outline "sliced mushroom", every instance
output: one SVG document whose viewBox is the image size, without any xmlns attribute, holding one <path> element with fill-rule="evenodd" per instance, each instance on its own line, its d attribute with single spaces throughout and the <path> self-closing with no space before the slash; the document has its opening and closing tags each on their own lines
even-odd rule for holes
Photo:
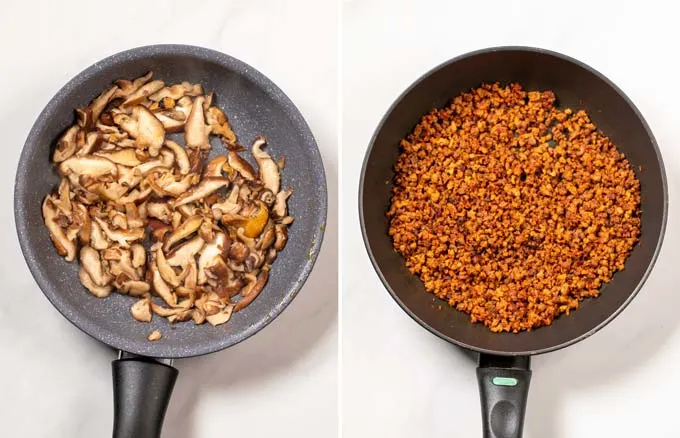
<svg viewBox="0 0 680 438">
<path fill-rule="evenodd" d="M 90 241 L 91 245 L 94 249 L 101 250 L 107 249 L 109 247 L 109 243 L 105 235 L 104 235 L 100 226 L 96 221 L 91 223 L 91 229 L 89 241 Z"/>
<path fill-rule="evenodd" d="M 117 98 L 126 98 L 136 91 L 142 86 L 148 82 L 153 76 L 153 72 L 149 71 L 143 76 L 137 78 L 132 81 L 123 79 L 115 81 L 114 83 L 119 89 L 115 96 Z"/>
<path fill-rule="evenodd" d="M 227 178 L 215 177 L 207 177 L 202 179 L 198 185 L 191 188 L 190 190 L 176 198 L 173 204 L 175 208 L 182 205 L 200 200 L 220 189 L 230 184 L 230 182 Z"/>
<path fill-rule="evenodd" d="M 162 333 L 158 330 L 154 330 L 147 336 L 147 340 L 151 342 L 157 341 L 161 339 L 162 337 Z"/>
<path fill-rule="evenodd" d="M 116 182 L 105 183 L 103 182 L 96 182 L 90 185 L 87 185 L 86 189 L 91 192 L 96 193 L 102 199 L 108 201 L 118 201 L 129 191 L 129 187 Z"/>
<path fill-rule="evenodd" d="M 148 201 L 146 205 L 147 205 L 147 215 L 150 217 L 156 218 L 165 223 L 170 223 L 171 221 L 172 213 L 169 204 L 166 202 L 152 201 Z"/>
<path fill-rule="evenodd" d="M 108 297 L 113 289 L 112 286 L 97 286 L 83 266 L 79 267 L 79 279 L 82 285 L 87 289 L 95 296 L 99 298 L 104 298 Z"/>
<path fill-rule="evenodd" d="M 113 86 L 103 92 L 96 98 L 92 102 L 86 109 L 80 111 L 80 120 L 79 122 L 82 128 L 86 129 L 90 129 L 93 127 L 108 104 L 113 97 L 119 90 L 117 86 Z"/>
<path fill-rule="evenodd" d="M 230 125 L 226 116 L 222 110 L 216 107 L 212 106 L 206 110 L 206 118 L 207 122 L 211 128 L 211 133 L 215 135 L 220 135 L 226 144 L 236 144 L 237 139 Z"/>
<path fill-rule="evenodd" d="M 132 266 L 135 268 L 139 268 L 143 266 L 146 262 L 146 252 L 144 248 L 141 244 L 135 244 L 131 246 L 132 260 Z"/>
<path fill-rule="evenodd" d="M 112 229 L 106 222 L 99 218 L 95 217 L 95 220 L 109 240 L 116 242 L 121 246 L 125 248 L 129 248 L 131 244 L 136 241 L 144 239 L 144 229 L 140 228 L 125 230 L 115 229 L 117 230 Z"/>
<path fill-rule="evenodd" d="M 55 221 L 57 214 L 57 212 L 49 196 L 44 201 L 42 207 L 43 218 L 48 229 L 54 245 L 59 255 L 65 258 L 65 260 L 70 262 L 74 260 L 76 255 L 76 246 L 74 241 L 69 239 L 66 234 Z"/>
<path fill-rule="evenodd" d="M 205 318 L 211 325 L 216 326 L 228 322 L 233 312 L 234 308 L 233 306 L 227 306 L 219 312 L 215 314 L 211 315 L 206 315 Z"/>
<path fill-rule="evenodd" d="M 191 290 L 195 290 L 197 286 L 198 282 L 198 266 L 193 256 L 186 261 L 184 270 L 182 274 L 184 278 L 184 287 Z"/>
<path fill-rule="evenodd" d="M 263 136 L 258 136 L 252 146 L 252 153 L 258 164 L 259 170 L 259 175 L 263 182 L 265 187 L 273 193 L 275 194 L 279 192 L 280 184 L 280 178 L 279 169 L 277 165 L 268 153 L 262 150 L 262 147 L 266 144 L 266 140 Z"/>
<path fill-rule="evenodd" d="M 194 320 L 195 324 L 200 325 L 204 323 L 206 319 L 205 313 L 200 309 L 196 308 L 194 308 L 192 314 L 192 319 Z"/>
<path fill-rule="evenodd" d="M 258 199 L 265 203 L 267 206 L 271 208 L 274 204 L 276 199 L 274 193 L 268 189 L 264 188 L 258 195 Z"/>
<path fill-rule="evenodd" d="M 276 237 L 274 245 L 274 249 L 277 251 L 283 250 L 287 243 L 288 237 L 288 227 L 284 225 L 277 224 L 275 227 L 275 231 Z"/>
<path fill-rule="evenodd" d="M 184 118 L 181 119 L 173 118 L 170 112 L 166 111 L 167 112 L 162 112 L 154 113 L 155 117 L 161 122 L 164 128 L 166 133 L 177 133 L 182 131 L 185 126 L 185 122 Z M 183 116 L 182 112 L 178 113 Z M 171 112 L 175 113 L 176 111 Z"/>
<path fill-rule="evenodd" d="M 121 257 L 117 260 L 113 260 L 109 262 L 109 272 L 117 278 L 124 276 L 125 280 L 122 280 L 121 283 L 128 280 L 139 280 L 140 278 L 137 271 L 132 264 L 132 263 L 129 251 L 125 250 L 121 250 Z"/>
<path fill-rule="evenodd" d="M 74 125 L 68 128 L 58 141 L 52 158 L 55 163 L 61 162 L 69 158 L 76 153 L 76 137 L 80 129 L 78 125 Z"/>
<path fill-rule="evenodd" d="M 203 218 L 199 216 L 193 216 L 188 218 L 168 236 L 163 246 L 164 251 L 168 251 L 172 248 L 174 244 L 188 237 L 199 229 L 200 226 L 203 221 Z"/>
<path fill-rule="evenodd" d="M 214 241 L 205 245 L 205 246 L 201 252 L 198 262 L 198 284 L 205 284 L 208 280 L 207 270 L 220 263 L 224 265 L 225 264 L 222 256 L 225 252 L 225 246 L 229 238 L 223 233 L 216 233 Z"/>
<path fill-rule="evenodd" d="M 210 147 L 209 139 L 210 127 L 206 125 L 203 106 L 204 98 L 202 95 L 195 98 L 195 99 L 185 124 L 185 140 L 187 148 L 208 150 Z"/>
<path fill-rule="evenodd" d="M 163 81 L 159 80 L 155 80 L 145 84 L 129 95 L 125 101 L 122 104 L 123 107 L 131 107 L 140 103 L 146 99 L 147 97 L 163 88 L 165 85 Z"/>
<path fill-rule="evenodd" d="M 79 240 L 82 245 L 90 245 L 91 227 L 91 220 L 86 207 L 82 204 L 78 203 L 73 203 L 73 221 L 79 225 L 79 229 L 78 236 Z"/>
<path fill-rule="evenodd" d="M 152 192 L 151 188 L 146 188 L 148 189 L 140 190 L 136 189 L 132 190 L 129 194 L 117 200 L 117 204 L 123 204 L 132 202 L 135 203 L 140 202 L 147 198 Z"/>
<path fill-rule="evenodd" d="M 137 135 L 136 139 L 138 147 L 144 149 L 148 148 L 149 154 L 153 157 L 157 156 L 165 140 L 165 130 L 162 123 L 145 107 L 138 105 L 133 108 L 133 115 L 137 120 Z"/>
<path fill-rule="evenodd" d="M 223 155 L 220 155 L 209 161 L 206 165 L 203 172 L 203 177 L 222 177 L 222 173 L 223 167 L 227 160 L 227 157 Z"/>
<path fill-rule="evenodd" d="M 230 151 L 228 155 L 228 162 L 229 166 L 235 170 L 244 178 L 249 181 L 254 181 L 256 178 L 255 171 L 251 165 L 244 159 L 234 151 Z"/>
<path fill-rule="evenodd" d="M 135 203 L 126 203 L 125 206 L 127 223 L 130 228 L 140 228 L 145 226 L 145 223 L 140 216 L 139 211 Z"/>
<path fill-rule="evenodd" d="M 59 171 L 64 175 L 74 174 L 80 176 L 87 176 L 92 178 L 96 178 L 108 175 L 117 176 L 117 168 L 114 163 L 104 158 L 93 156 L 83 156 L 81 157 L 71 157 L 62 162 L 59 167 Z"/>
<path fill-rule="evenodd" d="M 258 249 L 263 251 L 266 250 L 274 244 L 276 240 L 276 231 L 274 226 L 267 226 L 262 234 L 259 240 L 257 245 Z"/>
<path fill-rule="evenodd" d="M 274 206 L 272 210 L 276 217 L 282 218 L 287 216 L 287 200 L 292 193 L 292 189 L 286 189 L 276 194 L 276 198 Z"/>
<path fill-rule="evenodd" d="M 131 306 L 130 312 L 134 319 L 141 322 L 151 322 L 152 318 L 151 307 L 151 300 L 145 297 L 139 300 Z"/>
<path fill-rule="evenodd" d="M 169 98 L 174 100 L 178 100 L 184 96 L 198 96 L 204 93 L 201 84 L 194 84 L 184 81 L 184 82 L 167 87 L 164 88 L 149 96 L 149 100 L 157 102 L 165 98 Z"/>
<path fill-rule="evenodd" d="M 190 169 L 190 165 L 188 156 L 184 148 L 175 142 L 171 140 L 166 140 L 165 145 L 173 152 L 180 174 L 185 175 L 189 173 Z"/>
<path fill-rule="evenodd" d="M 155 255 L 156 257 L 156 263 L 160 274 L 164 281 L 174 288 L 177 288 L 182 282 L 182 278 L 179 277 L 174 270 L 168 263 L 165 257 L 161 248 L 159 247 L 156 251 Z"/>
<path fill-rule="evenodd" d="M 152 263 L 150 268 L 152 277 L 152 282 L 153 288 L 156 293 L 160 297 L 168 304 L 172 306 L 177 305 L 177 299 L 170 289 L 167 283 L 166 284 L 161 275 L 155 262 Z"/>
<path fill-rule="evenodd" d="M 130 167 L 138 166 L 143 163 L 137 158 L 134 149 L 125 148 L 127 149 L 116 150 L 114 151 L 103 151 L 95 152 L 94 156 L 105 158 L 110 161 L 117 164 Z"/>
<path fill-rule="evenodd" d="M 249 254 L 249 248 L 243 243 L 239 241 L 234 241 L 231 245 L 228 254 L 228 258 L 238 263 L 244 263 Z"/>
<path fill-rule="evenodd" d="M 251 281 L 244 289 L 241 293 L 242 299 L 237 302 L 234 308 L 235 311 L 239 311 L 243 309 L 253 302 L 254 300 L 260 293 L 266 284 L 268 280 L 269 275 L 268 271 L 264 270 L 257 276 L 256 281 Z"/>
<path fill-rule="evenodd" d="M 88 132 L 85 137 L 85 141 L 83 145 L 77 150 L 76 155 L 80 156 L 87 155 L 94 153 L 101 145 L 103 140 L 102 136 L 97 132 Z"/>
<path fill-rule="evenodd" d="M 251 272 L 258 269 L 263 265 L 264 261 L 264 254 L 259 251 L 250 251 L 248 257 L 246 258 L 245 265 L 248 272 Z"/>
<path fill-rule="evenodd" d="M 106 286 L 111 281 L 111 277 L 105 271 L 103 267 L 99 252 L 91 247 L 87 246 L 80 249 L 80 263 L 97 286 Z"/>
</svg>

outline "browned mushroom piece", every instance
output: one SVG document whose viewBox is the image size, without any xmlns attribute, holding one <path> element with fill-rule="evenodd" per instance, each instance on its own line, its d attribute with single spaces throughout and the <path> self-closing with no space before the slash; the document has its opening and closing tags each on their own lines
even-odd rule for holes
<svg viewBox="0 0 680 438">
<path fill-rule="evenodd" d="M 229 238 L 222 232 L 215 233 L 214 241 L 206 244 L 201 251 L 198 262 L 198 285 L 205 284 L 208 280 L 207 270 L 218 265 L 224 269 L 226 269 L 226 265 L 222 257 L 225 252 L 225 248 Z"/>
<path fill-rule="evenodd" d="M 233 260 L 237 263 L 241 263 L 245 262 L 245 261 L 248 256 L 250 250 L 249 250 L 248 246 L 243 243 L 239 241 L 234 241 L 231 245 L 228 254 L 229 259 Z"/>
<path fill-rule="evenodd" d="M 211 325 L 216 326 L 228 322 L 234 310 L 234 306 L 226 306 L 218 312 L 214 314 L 210 315 L 206 315 L 205 318 Z"/>
<path fill-rule="evenodd" d="M 201 180 L 198 185 L 193 187 L 183 194 L 176 198 L 173 204 L 175 208 L 182 205 L 200 200 L 220 189 L 230 184 L 230 179 L 218 177 L 206 177 Z"/>
<path fill-rule="evenodd" d="M 168 203 L 167 202 L 153 201 L 148 201 L 146 205 L 147 205 L 147 215 L 150 217 L 156 218 L 165 223 L 170 223 L 172 216 L 172 212 Z"/>
<path fill-rule="evenodd" d="M 151 322 L 152 318 L 151 307 L 151 302 L 150 298 L 146 297 L 139 300 L 131 306 L 130 312 L 134 319 L 141 322 Z"/>
<path fill-rule="evenodd" d="M 149 96 L 149 100 L 157 102 L 163 100 L 161 99 L 169 98 L 176 101 L 184 96 L 198 96 L 204 93 L 201 84 L 194 84 L 184 81 L 184 82 L 167 87 L 165 87 Z"/>
<path fill-rule="evenodd" d="M 79 269 L 79 279 L 82 285 L 95 296 L 99 298 L 104 298 L 108 297 L 113 289 L 113 287 L 109 285 L 105 286 L 98 286 L 92 279 L 82 265 Z"/>
<path fill-rule="evenodd" d="M 129 95 L 122 104 L 122 107 L 131 107 L 137 105 L 146 99 L 152 94 L 157 92 L 165 86 L 164 82 L 160 80 L 155 80 L 145 84 Z"/>
<path fill-rule="evenodd" d="M 193 216 L 188 218 L 167 237 L 163 246 L 164 251 L 168 251 L 172 249 L 173 245 L 188 237 L 192 234 L 196 232 L 199 228 L 204 219 L 200 216 Z"/>
<path fill-rule="evenodd" d="M 96 97 L 87 108 L 78 110 L 79 119 L 79 123 L 82 128 L 90 130 L 93 127 L 108 104 L 115 94 L 119 92 L 119 89 L 116 85 L 102 92 L 97 98 Z"/>
<path fill-rule="evenodd" d="M 121 292 L 136 297 L 148 295 L 151 288 L 147 282 L 139 280 L 127 280 L 122 282 L 118 288 Z"/>
<path fill-rule="evenodd" d="M 259 171 L 259 176 L 263 182 L 265 187 L 276 195 L 279 191 L 280 185 L 280 178 L 279 169 L 277 165 L 268 153 L 262 150 L 262 148 L 266 143 L 266 139 L 262 136 L 258 136 L 255 140 L 252 146 L 252 153 L 258 165 Z"/>
<path fill-rule="evenodd" d="M 177 275 L 173 268 L 167 261 L 164 254 L 162 249 L 159 247 L 155 253 L 155 258 L 158 269 L 159 272 L 164 281 L 174 288 L 177 288 L 182 282 L 183 278 Z"/>
<path fill-rule="evenodd" d="M 117 167 L 113 162 L 101 157 L 91 156 L 83 156 L 81 157 L 71 157 L 62 162 L 59 166 L 59 170 L 62 175 L 67 175 L 74 174 L 79 177 L 81 176 L 85 176 L 93 178 L 97 178 L 108 175 L 117 176 Z"/>
<path fill-rule="evenodd" d="M 211 128 L 211 134 L 217 135 L 221 136 L 224 142 L 232 145 L 236 143 L 237 139 L 230 125 L 226 116 L 222 110 L 216 107 L 212 106 L 206 110 L 206 118 L 207 122 Z"/>
<path fill-rule="evenodd" d="M 68 238 L 65 232 L 56 222 L 57 212 L 50 196 L 45 198 L 42 208 L 43 217 L 54 245 L 59 255 L 65 258 L 66 261 L 74 261 L 76 254 L 76 245 L 74 241 Z"/>
<path fill-rule="evenodd" d="M 269 277 L 268 271 L 264 270 L 260 272 L 255 281 L 250 281 L 248 285 L 243 289 L 241 293 L 242 297 L 236 304 L 234 308 L 235 311 L 239 311 L 245 308 L 254 301 L 254 300 L 260 293 L 263 289 L 267 282 Z"/>
<path fill-rule="evenodd" d="M 228 155 L 228 165 L 232 168 L 237 172 L 244 178 L 249 181 L 254 181 L 256 177 L 255 171 L 251 165 L 237 153 L 231 150 Z"/>
<path fill-rule="evenodd" d="M 127 149 L 116 150 L 112 151 L 99 151 L 94 153 L 93 155 L 99 157 L 105 158 L 110 161 L 114 163 L 119 164 L 123 166 L 134 167 L 143 163 L 138 159 L 134 149 L 125 148 Z"/>
<path fill-rule="evenodd" d="M 119 89 L 115 96 L 117 98 L 126 98 L 135 92 L 141 87 L 145 84 L 150 81 L 154 73 L 150 71 L 143 76 L 136 78 L 132 81 L 123 79 L 115 81 L 114 83 Z"/>
<path fill-rule="evenodd" d="M 292 189 L 288 188 L 290 189 L 283 190 L 277 193 L 274 206 L 272 210 L 276 217 L 282 218 L 287 216 L 287 201 L 289 197 L 290 197 L 292 193 Z"/>
<path fill-rule="evenodd" d="M 80 129 L 78 125 L 73 125 L 62 135 L 58 141 L 52 158 L 55 163 L 61 162 L 69 158 L 76 153 L 76 136 Z"/>
<path fill-rule="evenodd" d="M 112 229 L 106 222 L 99 218 L 95 217 L 94 219 L 108 239 L 117 243 L 125 248 L 129 248 L 131 244 L 144 238 L 144 229 L 140 228 L 127 230 L 117 229 Z"/>
<path fill-rule="evenodd" d="M 204 111 L 203 107 L 204 97 L 198 95 L 195 99 L 185 124 L 185 140 L 187 148 L 208 150 L 210 147 L 209 138 L 210 128 L 205 121 Z"/>
<path fill-rule="evenodd" d="M 275 243 L 277 236 L 275 226 L 270 222 L 265 229 L 261 235 L 259 239 L 257 244 L 257 248 L 262 251 L 265 251 Z"/>
<path fill-rule="evenodd" d="M 112 278 L 105 270 L 102 264 L 99 252 L 91 247 L 86 246 L 80 249 L 80 263 L 94 283 L 98 286 L 104 286 L 108 285 Z"/>
<path fill-rule="evenodd" d="M 190 171 L 190 165 L 188 156 L 186 150 L 181 146 L 175 142 L 171 140 L 166 140 L 165 145 L 167 147 L 173 152 L 177 166 L 181 174 L 184 175 L 188 174 Z"/>
<path fill-rule="evenodd" d="M 85 136 L 84 143 L 78 147 L 78 149 L 75 154 L 79 156 L 87 155 L 91 154 L 95 152 L 101 147 L 103 140 L 102 136 L 97 132 L 88 132 Z"/>
<path fill-rule="evenodd" d="M 214 158 L 208 162 L 205 166 L 203 173 L 203 177 L 222 177 L 223 166 L 227 161 L 227 156 L 221 155 Z"/>
<path fill-rule="evenodd" d="M 165 140 L 165 130 L 162 123 L 144 106 L 138 105 L 133 108 L 133 116 L 137 121 L 137 134 L 136 139 L 138 148 L 147 149 L 152 157 L 158 156 L 160 150 Z"/>
<path fill-rule="evenodd" d="M 152 283 L 153 289 L 159 297 L 163 299 L 166 303 L 172 306 L 177 305 L 177 299 L 166 282 L 163 279 L 158 269 L 156 262 L 151 263 L 150 270 L 152 277 Z"/>
<path fill-rule="evenodd" d="M 288 237 L 288 227 L 284 225 L 278 224 L 275 227 L 275 231 L 276 237 L 274 245 L 274 249 L 277 251 L 282 251 L 285 247 L 287 243 Z"/>
<path fill-rule="evenodd" d="M 162 333 L 158 330 L 154 330 L 147 336 L 147 340 L 151 342 L 154 342 L 160 340 L 162 337 Z"/>
</svg>

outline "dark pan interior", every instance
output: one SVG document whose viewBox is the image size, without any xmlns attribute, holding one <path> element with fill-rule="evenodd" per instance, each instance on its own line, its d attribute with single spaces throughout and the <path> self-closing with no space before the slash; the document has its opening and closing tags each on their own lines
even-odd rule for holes
<svg viewBox="0 0 680 438">
<path fill-rule="evenodd" d="M 375 268 L 388 290 L 407 313 L 429 330 L 445 339 L 464 347 L 483 352 L 508 355 L 535 354 L 563 347 L 586 337 L 607 323 L 633 298 L 651 270 L 661 244 L 667 216 L 667 188 L 662 160 L 653 136 L 639 112 L 623 93 L 604 77 L 582 63 L 558 54 L 543 50 L 526 48 L 494 48 L 468 54 L 437 67 L 417 81 L 395 102 L 377 129 L 365 159 L 359 196 L 362 229 L 366 246 Z M 568 316 L 559 317 L 551 326 L 517 334 L 494 334 L 481 324 L 470 324 L 467 315 L 453 309 L 424 290 L 422 283 L 405 268 L 403 258 L 394 251 L 387 233 L 388 223 L 385 215 L 391 194 L 394 163 L 399 152 L 399 142 L 418 122 L 420 117 L 435 107 L 445 106 L 451 98 L 482 83 L 495 81 L 503 83 L 519 82 L 527 89 L 554 90 L 561 107 L 581 108 L 586 110 L 600 129 L 609 136 L 635 167 L 642 189 L 642 236 L 626 263 L 625 270 L 617 273 L 611 282 L 602 288 L 600 297 L 583 302 L 580 308 Z"/>
<path fill-rule="evenodd" d="M 85 332 L 115 348 L 138 354 L 159 357 L 185 357 L 213 352 L 240 342 L 264 327 L 280 313 L 298 293 L 311 269 L 321 244 L 327 206 L 325 174 L 319 151 L 308 126 L 292 102 L 276 85 L 250 66 L 221 53 L 192 46 L 161 45 L 138 48 L 118 54 L 97 63 L 81 73 L 61 89 L 40 115 L 29 135 L 21 156 L 15 187 L 15 215 L 22 250 L 35 279 L 47 297 L 63 315 Z M 137 323 L 128 312 L 134 298 L 116 294 L 104 300 L 93 297 L 79 284 L 76 263 L 69 264 L 59 257 L 52 245 L 41 216 L 41 203 L 45 195 L 58 185 L 58 177 L 50 161 L 50 151 L 58 134 L 73 122 L 73 110 L 87 103 L 116 79 L 137 77 L 150 70 L 168 83 L 186 80 L 203 84 L 206 90 L 216 92 L 216 104 L 225 111 L 241 143 L 249 147 L 256 135 L 265 134 L 273 157 L 286 157 L 286 166 L 282 174 L 282 187 L 292 187 L 295 191 L 289 201 L 289 213 L 296 218 L 290 229 L 288 245 L 274 263 L 268 284 L 259 297 L 243 311 L 235 314 L 227 324 L 216 327 L 206 324 L 197 327 L 191 322 L 173 325 L 156 316 L 151 324 Z M 152 329 L 159 329 L 164 337 L 152 344 L 145 339 Z M 225 151 L 219 140 L 213 139 L 213 156 Z M 249 152 L 242 155 L 251 158 Z"/>
</svg>

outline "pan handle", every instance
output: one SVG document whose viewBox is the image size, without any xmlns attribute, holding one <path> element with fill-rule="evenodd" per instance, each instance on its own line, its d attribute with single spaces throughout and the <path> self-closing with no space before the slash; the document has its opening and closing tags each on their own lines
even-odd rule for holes
<svg viewBox="0 0 680 438">
<path fill-rule="evenodd" d="M 178 370 L 171 366 L 151 358 L 128 355 L 121 352 L 121 358 L 112 362 L 114 402 L 114 415 L 113 438 L 159 438 L 161 433 L 164 418 L 178 374 Z"/>
<path fill-rule="evenodd" d="M 529 356 L 509 357 L 480 354 L 479 365 L 477 369 L 477 374 L 482 408 L 483 426 L 483 438 L 521 438 L 531 375 Z"/>
</svg>

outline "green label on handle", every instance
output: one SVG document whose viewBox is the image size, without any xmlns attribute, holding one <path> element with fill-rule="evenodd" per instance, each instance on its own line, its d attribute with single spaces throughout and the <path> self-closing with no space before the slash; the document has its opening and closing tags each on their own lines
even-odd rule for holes
<svg viewBox="0 0 680 438">
<path fill-rule="evenodd" d="M 518 382 L 517 379 L 510 377 L 495 377 L 491 380 L 493 384 L 499 386 L 516 386 Z"/>
</svg>

